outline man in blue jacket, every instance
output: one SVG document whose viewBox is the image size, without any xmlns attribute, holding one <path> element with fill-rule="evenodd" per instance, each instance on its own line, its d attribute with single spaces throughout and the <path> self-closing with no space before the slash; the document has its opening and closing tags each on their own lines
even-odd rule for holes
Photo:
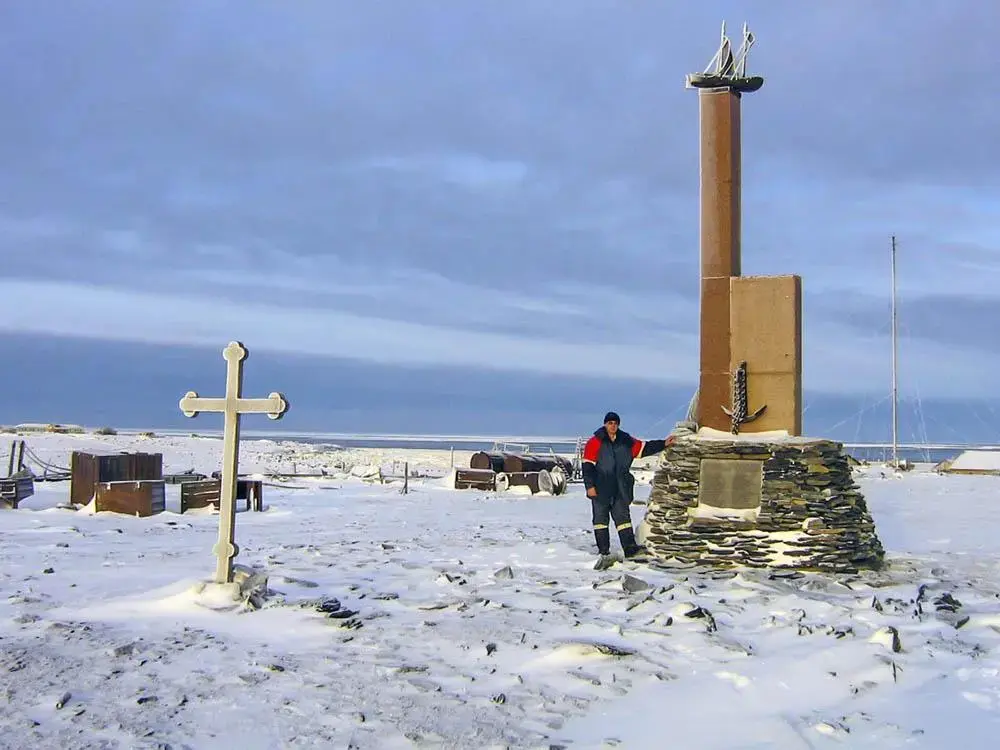
<svg viewBox="0 0 1000 750">
<path fill-rule="evenodd" d="M 645 548 L 636 543 L 630 515 L 630 505 L 633 499 L 634 478 L 630 471 L 633 460 L 660 453 L 674 439 L 642 441 L 620 429 L 620 417 L 613 411 L 604 416 L 604 425 L 595 431 L 584 447 L 582 469 L 587 496 L 591 499 L 594 534 L 599 554 L 603 557 L 610 555 L 610 520 L 614 520 L 625 558 L 635 557 L 645 552 Z"/>
</svg>

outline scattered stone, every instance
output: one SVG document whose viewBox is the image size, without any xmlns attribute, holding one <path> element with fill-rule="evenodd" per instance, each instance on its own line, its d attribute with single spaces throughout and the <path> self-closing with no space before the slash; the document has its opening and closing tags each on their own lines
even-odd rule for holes
<svg viewBox="0 0 1000 750">
<path fill-rule="evenodd" d="M 63 708 L 70 701 L 72 696 L 70 692 L 66 692 L 56 701 L 55 708 L 58 710 Z"/>
<path fill-rule="evenodd" d="M 384 593 L 375 594 L 372 598 L 376 600 L 399 600 L 399 594 L 395 593 L 388 592 Z"/>
<path fill-rule="evenodd" d="M 630 594 L 651 589 L 652 587 L 649 583 L 637 577 L 627 574 L 622 578 L 622 587 L 625 592 Z"/>
<path fill-rule="evenodd" d="M 327 613 L 327 619 L 348 619 L 357 615 L 359 612 L 349 609 L 343 608 Z"/>
<path fill-rule="evenodd" d="M 944 593 L 933 601 L 937 612 L 941 612 L 943 611 L 955 613 L 962 606 L 961 602 L 956 599 L 949 593 Z"/>
<path fill-rule="evenodd" d="M 508 565 L 498 570 L 494 573 L 494 577 L 499 580 L 509 580 L 514 578 L 514 573 L 510 565 Z"/>
<path fill-rule="evenodd" d="M 494 643 L 487 643 L 486 646 L 486 650 L 487 656 L 491 656 L 497 649 L 497 645 Z"/>
<path fill-rule="evenodd" d="M 318 612 L 328 613 L 332 613 L 341 609 L 341 603 L 335 598 L 323 599 L 316 608 Z"/>
<path fill-rule="evenodd" d="M 502 705 L 506 703 L 506 696 L 504 693 L 500 693 L 492 697 L 492 702 L 499 705 Z"/>
<path fill-rule="evenodd" d="M 54 569 L 50 567 L 43 570 L 43 574 L 52 574 L 54 573 Z"/>
<path fill-rule="evenodd" d="M 590 645 L 601 654 L 609 656 L 621 657 L 634 655 L 637 651 L 632 648 L 624 646 L 611 644 L 604 642 L 595 642 Z"/>
<path fill-rule="evenodd" d="M 137 699 L 137 703 L 140 705 L 144 705 L 148 703 L 154 703 L 158 702 L 158 696 L 142 696 Z"/>
</svg>

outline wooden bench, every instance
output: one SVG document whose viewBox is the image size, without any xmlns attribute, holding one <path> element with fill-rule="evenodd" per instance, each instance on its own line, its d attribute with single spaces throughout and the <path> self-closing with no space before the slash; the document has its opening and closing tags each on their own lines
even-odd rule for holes
<svg viewBox="0 0 1000 750">
<path fill-rule="evenodd" d="M 184 482 L 180 484 L 180 510 L 182 514 L 188 510 L 212 506 L 218 509 L 221 501 L 221 480 L 212 480 Z M 247 501 L 246 510 L 263 511 L 263 505 L 262 492 L 263 484 L 262 480 L 237 479 L 236 501 L 243 500 Z"/>
<path fill-rule="evenodd" d="M 28 471 L 24 470 L 0 480 L 0 508 L 17 509 L 19 503 L 34 494 L 34 483 L 32 474 Z"/>
<path fill-rule="evenodd" d="M 473 468 L 469 469 L 456 469 L 454 473 L 454 485 L 455 489 L 472 489 L 484 491 L 494 491 L 496 488 L 496 473 L 490 469 L 482 469 Z"/>
</svg>

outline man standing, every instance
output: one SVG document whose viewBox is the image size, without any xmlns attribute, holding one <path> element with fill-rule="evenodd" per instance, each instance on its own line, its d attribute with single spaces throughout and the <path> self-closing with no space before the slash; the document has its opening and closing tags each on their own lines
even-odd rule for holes
<svg viewBox="0 0 1000 750">
<path fill-rule="evenodd" d="M 604 425 L 596 431 L 584 447 L 582 469 L 587 496 L 591 499 L 594 534 L 601 559 L 598 566 L 610 556 L 610 532 L 609 521 L 613 519 L 619 536 L 625 558 L 632 558 L 645 552 L 645 548 L 636 543 L 631 521 L 630 506 L 633 499 L 634 478 L 630 471 L 633 460 L 660 453 L 674 439 L 644 441 L 637 439 L 620 429 L 620 417 L 613 411 L 604 416 Z"/>
</svg>

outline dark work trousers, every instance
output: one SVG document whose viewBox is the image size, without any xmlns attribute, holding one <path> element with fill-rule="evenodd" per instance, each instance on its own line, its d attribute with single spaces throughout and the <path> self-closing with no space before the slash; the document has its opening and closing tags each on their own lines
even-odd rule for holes
<svg viewBox="0 0 1000 750">
<path fill-rule="evenodd" d="M 629 500 L 620 496 L 609 500 L 606 496 L 591 497 L 594 534 L 599 554 L 608 554 L 610 550 L 610 534 L 609 521 L 613 520 L 624 551 L 629 551 L 635 547 L 635 541 L 631 521 Z"/>
</svg>

